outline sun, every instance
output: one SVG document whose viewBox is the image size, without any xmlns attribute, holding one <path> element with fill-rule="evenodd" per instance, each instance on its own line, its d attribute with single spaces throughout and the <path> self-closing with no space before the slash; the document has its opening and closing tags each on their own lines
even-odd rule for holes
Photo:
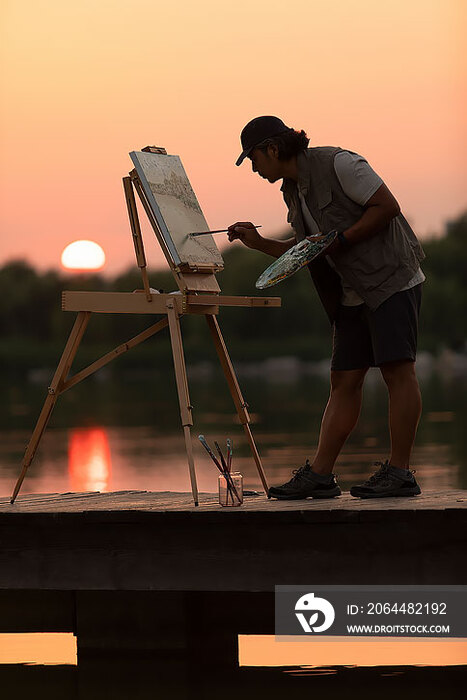
<svg viewBox="0 0 467 700">
<path fill-rule="evenodd" d="M 92 270 L 99 270 L 103 268 L 106 258 L 104 251 L 100 245 L 95 242 L 88 240 L 78 240 L 69 244 L 63 251 L 61 257 L 61 263 L 64 268 L 70 270 L 77 270 L 81 271 Z"/>
</svg>

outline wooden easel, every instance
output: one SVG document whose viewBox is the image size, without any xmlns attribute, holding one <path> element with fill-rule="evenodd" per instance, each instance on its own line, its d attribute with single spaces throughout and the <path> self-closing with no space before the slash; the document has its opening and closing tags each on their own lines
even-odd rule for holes
<svg viewBox="0 0 467 700">
<path fill-rule="evenodd" d="M 62 310 L 77 312 L 77 317 L 54 375 L 44 404 L 24 455 L 21 472 L 11 498 L 11 504 L 15 501 L 59 396 L 116 358 L 168 326 L 170 335 L 174 366 L 194 504 L 198 506 L 198 493 L 190 429 L 193 423 L 180 325 L 180 318 L 185 315 L 203 315 L 206 320 L 240 420 L 248 440 L 264 490 L 268 494 L 268 487 L 261 460 L 252 435 L 248 407 L 243 397 L 223 338 L 216 317 L 221 306 L 276 307 L 281 305 L 280 297 L 254 297 L 222 296 L 215 275 L 223 267 L 215 264 L 175 266 L 135 169 L 127 177 L 122 178 L 137 262 L 142 274 L 143 288 L 142 293 L 77 292 L 64 291 L 62 295 Z M 109 352 L 69 378 L 69 372 L 92 313 L 164 314 L 164 318 L 129 340 Z M 150 289 L 143 243 L 134 193 L 135 188 L 168 262 L 181 294 L 153 294 Z M 148 145 L 143 151 L 166 155 L 165 149 Z"/>
</svg>

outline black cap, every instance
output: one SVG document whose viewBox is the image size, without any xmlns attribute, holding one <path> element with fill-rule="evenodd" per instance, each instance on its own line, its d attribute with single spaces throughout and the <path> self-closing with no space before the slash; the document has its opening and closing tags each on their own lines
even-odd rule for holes
<svg viewBox="0 0 467 700">
<path fill-rule="evenodd" d="M 236 162 L 237 167 L 241 164 L 246 156 L 260 143 L 266 139 L 273 137 L 285 132 L 294 130 L 285 125 L 282 120 L 274 116 L 260 116 L 250 121 L 244 128 L 241 133 L 241 143 L 243 150 Z"/>
</svg>

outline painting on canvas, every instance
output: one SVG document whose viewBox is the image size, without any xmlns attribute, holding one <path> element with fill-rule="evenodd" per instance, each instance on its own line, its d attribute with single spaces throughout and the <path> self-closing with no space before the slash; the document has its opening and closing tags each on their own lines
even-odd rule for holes
<svg viewBox="0 0 467 700">
<path fill-rule="evenodd" d="M 194 265 L 199 264 L 212 264 L 223 267 L 223 259 L 211 235 L 192 237 L 188 233 L 210 230 L 179 157 L 174 155 L 166 155 L 147 152 L 133 151 L 130 155 L 164 241 L 173 263 L 175 266 L 186 263 Z"/>
</svg>

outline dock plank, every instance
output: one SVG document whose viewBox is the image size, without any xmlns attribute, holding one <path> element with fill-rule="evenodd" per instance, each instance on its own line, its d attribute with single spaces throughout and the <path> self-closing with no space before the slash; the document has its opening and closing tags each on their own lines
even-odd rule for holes
<svg viewBox="0 0 467 700">
<path fill-rule="evenodd" d="M 195 508 L 190 492 L 160 492 L 125 490 L 114 492 L 80 492 L 20 495 L 12 505 L 7 498 L 0 498 L 0 513 L 75 513 L 91 511 L 132 511 L 153 512 L 190 511 L 194 513 L 223 512 L 229 517 L 236 513 L 246 512 L 337 511 L 393 511 L 460 510 L 467 509 L 467 490 L 448 490 L 444 492 L 433 490 L 426 490 L 419 496 L 406 498 L 356 499 L 345 493 L 335 499 L 304 499 L 297 501 L 280 501 L 268 498 L 263 494 L 245 497 L 243 505 L 239 507 L 226 508 L 219 505 L 216 493 L 200 493 L 200 505 Z"/>
</svg>

